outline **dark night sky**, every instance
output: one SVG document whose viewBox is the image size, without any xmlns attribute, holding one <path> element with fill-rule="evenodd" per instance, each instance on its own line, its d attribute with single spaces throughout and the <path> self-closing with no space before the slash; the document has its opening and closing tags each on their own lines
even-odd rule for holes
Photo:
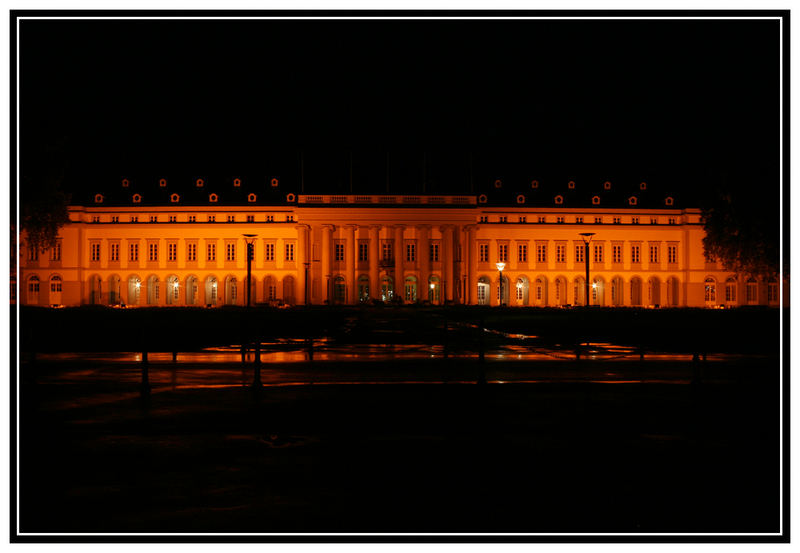
<svg viewBox="0 0 800 553">
<path fill-rule="evenodd" d="M 21 114 L 23 173 L 44 145 L 63 143 L 71 182 L 127 175 L 183 175 L 267 173 L 281 166 L 284 175 L 297 174 L 299 152 L 304 151 L 306 188 L 336 192 L 347 187 L 349 152 L 353 151 L 355 189 L 381 191 L 386 183 L 386 151 L 390 151 L 389 177 L 395 190 L 420 190 L 423 154 L 430 191 L 468 191 L 468 160 L 471 153 L 476 181 L 500 176 L 521 182 L 551 174 L 555 178 L 645 178 L 661 180 L 684 191 L 726 180 L 732 183 L 777 178 L 779 146 L 779 21 L 242 21 L 23 21 L 21 25 Z"/>
</svg>

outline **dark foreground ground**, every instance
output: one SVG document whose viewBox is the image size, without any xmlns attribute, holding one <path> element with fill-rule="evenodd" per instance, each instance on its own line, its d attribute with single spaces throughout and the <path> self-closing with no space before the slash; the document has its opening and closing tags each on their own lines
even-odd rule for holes
<svg viewBox="0 0 800 553">
<path fill-rule="evenodd" d="M 137 396 L 134 382 L 117 388 L 104 401 L 69 401 L 88 394 L 103 399 L 103 391 L 24 380 L 21 417 L 20 532 L 260 532 L 470 532 L 676 532 L 771 533 L 779 531 L 779 412 L 776 364 L 753 361 L 734 379 L 691 385 L 684 381 L 644 383 L 541 382 L 534 384 L 322 384 L 266 387 L 259 402 L 246 387 L 155 389 L 147 407 Z"/>
</svg>

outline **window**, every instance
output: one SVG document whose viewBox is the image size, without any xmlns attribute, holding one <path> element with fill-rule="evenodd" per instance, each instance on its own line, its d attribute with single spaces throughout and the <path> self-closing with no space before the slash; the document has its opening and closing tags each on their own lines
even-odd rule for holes
<svg viewBox="0 0 800 553">
<path fill-rule="evenodd" d="M 502 223 L 506 223 L 507 221 L 507 216 L 499 216 L 499 222 Z"/>
<path fill-rule="evenodd" d="M 706 278 L 705 283 L 704 298 L 706 302 L 716 302 L 716 286 L 715 281 L 711 278 Z"/>
<path fill-rule="evenodd" d="M 632 217 L 631 222 L 631 224 L 639 224 L 639 218 L 637 217 Z"/>
<path fill-rule="evenodd" d="M 557 223 L 561 224 L 564 223 L 564 217 L 560 216 L 558 217 L 557 218 Z"/>
<path fill-rule="evenodd" d="M 169 215 L 171 216 L 168 216 L 168 222 L 175 223 L 173 222 L 177 222 L 177 216 L 173 215 Z"/>
<path fill-rule="evenodd" d="M 658 245 L 651 244 L 649 247 L 649 263 L 659 263 L 659 249 Z"/>
<path fill-rule="evenodd" d="M 525 223 L 526 221 L 526 217 L 524 216 L 520 216 L 519 218 L 519 222 L 521 223 Z"/>
<path fill-rule="evenodd" d="M 95 223 L 99 223 L 100 221 L 100 216 L 92 216 L 92 222 Z"/>
<path fill-rule="evenodd" d="M 153 262 L 158 261 L 158 243 L 148 243 L 148 261 Z"/>
<path fill-rule="evenodd" d="M 235 244 L 233 243 L 227 243 L 226 246 L 226 261 L 235 261 Z"/>
<path fill-rule="evenodd" d="M 254 215 L 247 215 L 246 217 L 246 221 L 249 223 L 251 223 L 255 221 Z"/>
<path fill-rule="evenodd" d="M 111 216 L 111 222 L 114 223 L 118 223 L 119 221 L 119 216 Z"/>
<path fill-rule="evenodd" d="M 275 244 L 273 243 L 267 243 L 265 249 L 265 260 L 270 262 L 275 261 Z"/>
<path fill-rule="evenodd" d="M 62 247 L 61 242 L 57 242 L 51 250 L 50 261 L 61 261 L 61 257 Z"/>
<path fill-rule="evenodd" d="M 613 224 L 620 224 L 621 222 L 621 218 L 619 217 L 613 217 Z"/>
<path fill-rule="evenodd" d="M 208 215 L 208 222 L 215 222 L 215 215 Z"/>
<path fill-rule="evenodd" d="M 528 260 L 527 255 L 527 244 L 518 244 L 518 262 L 521 263 L 527 263 Z"/>
<path fill-rule="evenodd" d="M 178 203 L 180 200 L 180 196 L 177 194 L 173 193 L 170 197 L 170 201 L 173 203 Z"/>
<path fill-rule="evenodd" d="M 539 216 L 538 219 L 538 223 L 546 223 L 546 217 L 543 216 Z"/>
<path fill-rule="evenodd" d="M 266 222 L 274 222 L 274 215 L 267 215 L 266 218 Z"/>
<path fill-rule="evenodd" d="M 479 261 L 482 262 L 488 262 L 489 260 L 489 245 L 487 244 L 480 244 L 479 247 Z"/>
<path fill-rule="evenodd" d="M 384 241 L 382 244 L 382 259 L 385 261 L 392 261 L 393 259 L 392 242 L 388 241 Z"/>
<path fill-rule="evenodd" d="M 28 288 L 29 292 L 33 293 L 37 293 L 39 292 L 40 282 L 39 278 L 36 276 L 32 276 L 29 280 L 29 286 Z"/>
<path fill-rule="evenodd" d="M 334 261 L 340 262 L 345 260 L 345 242 L 337 240 L 334 245 Z"/>
<path fill-rule="evenodd" d="M 556 244 L 556 263 L 566 263 L 566 244 Z"/>
<path fill-rule="evenodd" d="M 62 292 L 62 280 L 60 276 L 55 275 L 50 278 L 50 288 L 51 292 Z"/>
<path fill-rule="evenodd" d="M 207 246 L 207 261 L 216 261 L 216 244 L 214 243 L 208 243 Z"/>
<path fill-rule="evenodd" d="M 177 253 L 178 247 L 177 243 L 173 242 L 169 242 L 171 243 L 168 243 L 168 261 L 173 262 L 177 261 Z"/>
<path fill-rule="evenodd" d="M 197 258 L 197 243 L 187 243 L 187 261 L 194 262 Z"/>
<path fill-rule="evenodd" d="M 111 243 L 110 246 L 109 256 L 109 260 L 113 262 L 119 262 L 120 247 L 119 243 Z"/>
<path fill-rule="evenodd" d="M 285 261 L 294 261 L 294 244 L 292 243 L 289 243 L 285 244 Z"/>
<path fill-rule="evenodd" d="M 575 247 L 575 263 L 584 263 L 585 244 L 576 244 Z"/>
<path fill-rule="evenodd" d="M 593 205 L 599 205 L 601 201 L 599 196 L 595 196 L 591 199 Z"/>
<path fill-rule="evenodd" d="M 190 222 L 192 223 L 196 222 L 196 215 L 189 215 L 187 219 L 189 223 Z"/>
<path fill-rule="evenodd" d="M 779 288 L 777 282 L 770 282 L 767 289 L 768 295 L 768 302 L 773 303 L 778 302 L 779 298 Z"/>
<path fill-rule="evenodd" d="M 430 245 L 430 261 L 433 262 L 438 262 L 439 260 L 439 249 L 440 245 L 437 243 L 433 243 L 433 241 Z"/>
<path fill-rule="evenodd" d="M 133 203 L 140 203 L 141 201 L 141 195 L 139 194 L 134 194 L 132 198 Z"/>
<path fill-rule="evenodd" d="M 576 217 L 575 222 L 578 224 L 582 224 L 583 222 L 583 217 Z"/>
<path fill-rule="evenodd" d="M 559 205 L 563 204 L 563 197 L 559 195 L 554 198 L 554 200 L 555 204 Z"/>
<path fill-rule="evenodd" d="M 152 223 L 158 222 L 158 216 L 156 215 L 150 215 L 149 220 Z"/>
<path fill-rule="evenodd" d="M 218 195 L 213 193 L 209 195 L 209 202 L 212 203 L 216 203 L 218 200 Z"/>
<path fill-rule="evenodd" d="M 516 298 L 518 301 L 523 300 L 524 296 L 524 292 L 523 288 L 524 286 L 524 282 L 522 279 L 518 279 L 516 283 Z"/>
<path fill-rule="evenodd" d="M 100 248 L 101 246 L 99 242 L 91 243 L 90 257 L 91 261 L 96 262 L 100 261 Z"/>
<path fill-rule="evenodd" d="M 369 244 L 365 243 L 358 243 L 358 262 L 366 262 L 369 260 L 368 253 L 368 248 Z"/>
<path fill-rule="evenodd" d="M 411 243 L 410 244 L 406 244 L 406 261 L 409 262 L 414 262 L 415 260 L 415 244 Z"/>
<path fill-rule="evenodd" d="M 134 215 L 130 216 L 130 222 L 138 222 L 138 216 Z"/>
<path fill-rule="evenodd" d="M 668 263 L 673 264 L 677 262 L 677 245 L 671 244 L 673 245 L 668 245 Z"/>
<path fill-rule="evenodd" d="M 256 194 L 252 193 L 251 193 L 249 194 L 248 195 L 248 202 L 252 203 L 255 202 L 256 202 L 257 198 Z"/>
<path fill-rule="evenodd" d="M 594 247 L 594 263 L 603 263 L 603 245 L 601 244 L 595 244 Z"/>
<path fill-rule="evenodd" d="M 508 262 L 508 245 L 506 244 L 499 244 L 498 247 L 498 261 L 501 262 Z"/>
<path fill-rule="evenodd" d="M 235 216 L 233 215 L 227 215 L 227 222 L 235 222 Z"/>
<path fill-rule="evenodd" d="M 757 303 L 758 299 L 758 295 L 757 291 L 758 285 L 757 281 L 753 278 L 749 278 L 746 284 L 746 299 L 747 303 Z"/>
<path fill-rule="evenodd" d="M 547 244 L 536 244 L 537 256 L 537 263 L 546 263 L 547 259 Z"/>
<path fill-rule="evenodd" d="M 730 278 L 726 281 L 725 290 L 725 302 L 736 302 L 736 282 L 734 278 Z"/>
<path fill-rule="evenodd" d="M 631 246 L 631 262 L 634 263 L 640 263 L 640 245 L 636 244 L 632 245 Z"/>
<path fill-rule="evenodd" d="M 622 244 L 613 244 L 612 247 L 612 263 L 621 263 L 622 259 Z"/>
<path fill-rule="evenodd" d="M 129 261 L 135 262 L 138 261 L 139 255 L 139 245 L 135 243 L 131 243 L 133 244 L 129 244 Z"/>
<path fill-rule="evenodd" d="M 602 224 L 602 217 L 595 217 L 594 220 L 595 223 L 598 224 Z"/>
</svg>

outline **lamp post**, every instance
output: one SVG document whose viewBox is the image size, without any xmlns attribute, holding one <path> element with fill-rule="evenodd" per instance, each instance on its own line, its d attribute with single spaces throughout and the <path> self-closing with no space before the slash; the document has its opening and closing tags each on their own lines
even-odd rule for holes
<svg viewBox="0 0 800 553">
<path fill-rule="evenodd" d="M 590 306 L 589 299 L 589 245 L 595 233 L 587 232 L 585 233 L 580 233 L 585 246 L 585 250 L 584 254 L 585 260 L 585 306 Z"/>
<path fill-rule="evenodd" d="M 496 262 L 496 266 L 499 272 L 499 297 L 500 295 L 499 302 L 499 306 L 503 307 L 503 276 L 502 272 L 506 264 L 505 262 Z"/>
<path fill-rule="evenodd" d="M 246 286 L 246 295 L 247 307 L 250 308 L 251 304 L 251 266 L 254 255 L 254 239 L 258 236 L 255 234 L 242 234 L 245 237 L 246 245 L 247 273 Z"/>
</svg>

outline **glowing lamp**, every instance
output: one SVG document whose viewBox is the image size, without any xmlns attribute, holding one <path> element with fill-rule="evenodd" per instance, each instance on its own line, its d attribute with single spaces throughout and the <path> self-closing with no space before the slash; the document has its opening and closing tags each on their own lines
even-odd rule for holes
<svg viewBox="0 0 800 553">
<path fill-rule="evenodd" d="M 503 271 L 505 267 L 506 263 L 502 262 L 497 262 L 496 265 L 498 271 Z"/>
</svg>

